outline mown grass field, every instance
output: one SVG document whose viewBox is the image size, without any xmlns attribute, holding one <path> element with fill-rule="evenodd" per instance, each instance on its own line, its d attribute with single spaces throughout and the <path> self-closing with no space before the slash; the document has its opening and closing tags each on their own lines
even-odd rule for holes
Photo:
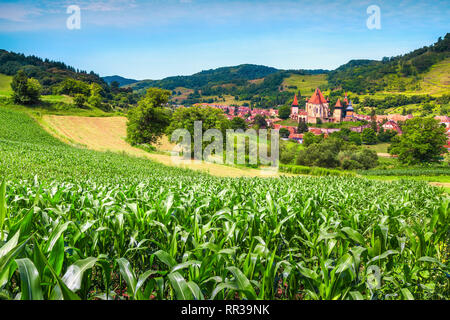
<svg viewBox="0 0 450 320">
<path fill-rule="evenodd" d="M 365 145 L 364 147 L 370 150 L 374 150 L 375 151 L 379 154 L 389 155 L 388 154 L 388 149 L 390 145 L 389 143 L 379 143 L 375 145 Z"/>
<path fill-rule="evenodd" d="M 450 198 L 440 190 L 424 183 L 407 181 L 387 183 L 352 177 L 239 178 L 221 178 L 189 170 L 168 167 L 147 160 L 114 153 L 105 153 L 71 147 L 50 135 L 25 113 L 0 107 L 0 177 L 7 179 L 0 187 L 0 295 L 2 299 L 200 299 L 449 299 L 448 231 Z"/>
<path fill-rule="evenodd" d="M 419 84 L 420 88 L 416 90 L 408 89 L 410 90 L 401 91 L 389 90 L 377 92 L 373 94 L 363 95 L 359 96 L 361 100 L 368 96 L 369 96 L 375 99 L 382 99 L 390 95 L 395 94 L 410 96 L 417 95 L 422 95 L 441 96 L 450 92 L 450 59 L 446 59 L 432 66 L 429 71 L 419 76 L 420 77 Z M 409 109 L 415 105 L 405 106 Z"/>
<path fill-rule="evenodd" d="M 423 75 L 423 78 L 420 83 L 421 88 L 421 92 L 428 94 L 434 95 L 438 95 L 447 94 L 450 92 L 450 59 L 447 59 L 432 66 L 430 71 Z"/>
<path fill-rule="evenodd" d="M 296 92 L 301 91 L 302 96 L 311 96 L 315 89 L 319 87 L 328 83 L 327 76 L 324 74 L 320 75 L 292 75 L 284 80 L 283 85 L 284 89 L 289 91 Z M 296 86 L 298 89 L 289 89 L 288 86 Z"/>
<path fill-rule="evenodd" d="M 11 89 L 10 84 L 12 80 L 12 78 L 13 77 L 2 74 L 0 74 L 0 96 L 5 97 L 9 97 L 11 93 Z"/>
<path fill-rule="evenodd" d="M 188 160 L 175 163 L 169 153 L 174 149 L 175 145 L 169 142 L 168 138 L 164 137 L 159 143 L 154 145 L 161 152 L 155 153 L 150 153 L 138 148 L 132 147 L 126 140 L 126 125 L 127 119 L 124 117 L 103 117 L 63 116 L 55 116 L 47 115 L 42 118 L 42 124 L 52 133 L 64 141 L 66 139 L 74 144 L 84 146 L 92 150 L 101 151 L 108 151 L 127 154 L 133 156 L 148 159 L 170 166 L 180 167 L 209 173 L 216 176 L 229 177 L 255 177 L 263 175 L 260 170 L 245 169 L 237 167 L 227 166 L 206 162 L 197 162 Z"/>
</svg>

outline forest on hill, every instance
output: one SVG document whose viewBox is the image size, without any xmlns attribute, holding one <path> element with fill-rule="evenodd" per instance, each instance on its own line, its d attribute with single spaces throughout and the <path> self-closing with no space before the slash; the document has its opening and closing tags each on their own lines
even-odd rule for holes
<svg viewBox="0 0 450 320">
<path fill-rule="evenodd" d="M 266 107 L 284 104 L 292 98 L 292 93 L 282 91 L 282 85 L 285 79 L 295 74 L 300 75 L 314 75 L 327 73 L 329 70 L 280 70 L 269 67 L 257 65 L 246 64 L 238 66 L 218 68 L 218 69 L 204 71 L 190 76 L 183 76 L 171 77 L 160 80 L 146 80 L 135 83 L 129 86 L 135 90 L 143 92 L 150 87 L 154 87 L 171 90 L 174 97 L 181 94 L 180 88 L 194 90 L 182 102 L 187 105 L 203 102 L 213 103 L 214 102 L 220 102 L 224 95 L 235 97 L 235 101 L 249 101 L 251 106 L 258 107 Z"/>
<path fill-rule="evenodd" d="M 383 91 L 390 87 L 399 91 L 405 91 L 408 89 L 415 89 L 420 79 L 419 75 L 429 71 L 432 66 L 441 61 L 450 57 L 450 32 L 443 38 L 439 38 L 435 44 L 421 48 L 407 54 L 389 58 L 385 57 L 382 61 L 366 60 L 353 60 L 328 74 L 328 88 L 332 89 L 339 88 L 361 94 Z"/>
<path fill-rule="evenodd" d="M 91 101 L 96 107 L 105 111 L 109 111 L 117 107 L 123 108 L 127 108 L 137 103 L 139 96 L 133 93 L 133 89 L 124 88 L 120 88 L 118 84 L 109 84 L 97 74 L 92 71 L 88 73 L 87 71 L 76 69 L 63 63 L 40 58 L 35 56 L 26 56 L 23 54 L 0 50 L 0 74 L 11 76 L 16 75 L 19 71 L 23 71 L 26 76 L 37 80 L 41 87 L 41 94 L 46 95 L 66 95 L 71 97 L 82 96 L 85 101 L 92 97 Z"/>
</svg>

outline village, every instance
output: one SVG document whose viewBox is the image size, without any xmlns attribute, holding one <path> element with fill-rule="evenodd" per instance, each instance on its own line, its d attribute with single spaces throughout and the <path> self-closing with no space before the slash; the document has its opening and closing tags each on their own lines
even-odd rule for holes
<svg viewBox="0 0 450 320">
<path fill-rule="evenodd" d="M 291 108 L 290 119 L 298 123 L 305 122 L 308 126 L 308 131 L 316 135 L 323 135 L 327 137 L 332 133 L 343 130 L 340 128 L 320 128 L 318 124 L 328 123 L 355 122 L 355 126 L 350 126 L 349 130 L 358 133 L 362 133 L 364 129 L 372 127 L 371 122 L 376 121 L 377 125 L 378 131 L 382 128 L 386 131 L 391 130 L 395 131 L 398 135 L 402 135 L 401 123 L 413 118 L 413 115 L 405 115 L 395 114 L 370 116 L 356 113 L 352 102 L 346 94 L 342 101 L 339 98 L 331 113 L 330 100 L 324 96 L 318 87 L 310 98 L 306 100 L 306 104 L 303 110 L 299 104 L 297 95 L 295 95 Z M 287 129 L 291 135 L 285 140 L 294 140 L 301 144 L 303 143 L 304 133 L 299 132 L 298 126 L 281 124 L 284 120 L 279 118 L 279 110 L 274 108 L 266 109 L 253 108 L 242 106 L 239 107 L 216 104 L 201 103 L 194 106 L 209 107 L 220 109 L 224 112 L 229 120 L 239 117 L 245 120 L 249 125 L 254 122 L 256 116 L 262 116 L 266 121 L 268 127 L 278 130 Z M 448 141 L 446 147 L 450 151 L 450 116 L 436 116 L 435 119 L 445 126 L 447 131 Z"/>
</svg>

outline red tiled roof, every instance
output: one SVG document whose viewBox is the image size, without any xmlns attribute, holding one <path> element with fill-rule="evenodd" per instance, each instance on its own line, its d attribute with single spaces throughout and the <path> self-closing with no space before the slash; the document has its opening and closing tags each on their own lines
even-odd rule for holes
<svg viewBox="0 0 450 320">
<path fill-rule="evenodd" d="M 317 88 L 315 92 L 309 101 L 309 103 L 319 105 L 319 104 L 323 104 L 327 103 L 327 101 L 323 95 L 319 88 Z"/>
<path fill-rule="evenodd" d="M 295 95 L 294 100 L 292 106 L 299 106 L 297 95 Z"/>
<path fill-rule="evenodd" d="M 310 128 L 309 131 L 310 132 L 316 135 L 321 135 L 322 133 L 322 131 L 318 128 Z"/>
<path fill-rule="evenodd" d="M 335 106 L 335 107 L 340 108 L 342 108 L 343 107 L 340 100 L 339 98 Z"/>
<path fill-rule="evenodd" d="M 349 101 L 348 100 L 348 96 L 346 92 L 345 95 L 344 101 L 347 105 Z"/>
<path fill-rule="evenodd" d="M 303 139 L 303 134 L 291 134 L 289 137 L 289 139 Z"/>
</svg>

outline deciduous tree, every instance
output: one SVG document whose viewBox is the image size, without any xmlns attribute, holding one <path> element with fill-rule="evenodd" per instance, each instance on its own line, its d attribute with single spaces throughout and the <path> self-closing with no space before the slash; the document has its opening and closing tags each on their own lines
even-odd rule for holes
<svg viewBox="0 0 450 320">
<path fill-rule="evenodd" d="M 448 152 L 444 146 L 447 142 L 447 138 L 445 128 L 438 123 L 440 122 L 432 118 L 414 118 L 407 121 L 402 127 L 403 135 L 394 138 L 393 143 L 389 149 L 389 153 L 393 155 L 397 155 L 400 161 L 406 164 L 412 164 L 432 162 L 438 162 L 442 155 Z"/>
<path fill-rule="evenodd" d="M 127 133 L 127 140 L 134 145 L 156 143 L 164 133 L 170 123 L 171 113 L 169 109 L 165 107 L 170 97 L 170 91 L 155 88 L 151 88 L 147 90 L 146 94 L 138 104 L 138 106 L 130 110 L 128 114 Z"/>
</svg>

